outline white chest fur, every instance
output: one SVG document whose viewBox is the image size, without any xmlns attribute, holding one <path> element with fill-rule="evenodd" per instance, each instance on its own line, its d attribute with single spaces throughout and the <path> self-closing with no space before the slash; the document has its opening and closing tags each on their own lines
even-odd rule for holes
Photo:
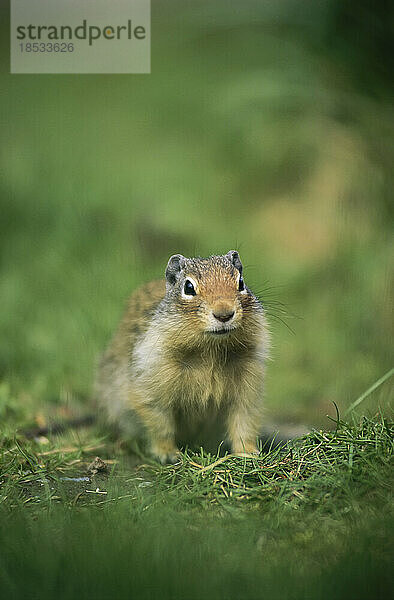
<svg viewBox="0 0 394 600">
<path fill-rule="evenodd" d="M 212 353 L 201 351 L 184 355 L 172 351 L 168 344 L 163 344 L 163 337 L 155 328 L 150 328 L 136 345 L 132 356 L 132 376 L 133 384 L 138 392 L 149 402 L 156 401 L 163 405 L 199 411 L 213 404 L 218 407 L 224 403 L 240 396 L 246 392 L 254 390 L 259 387 L 259 382 L 262 378 L 262 360 L 256 355 L 254 359 L 249 356 L 248 361 L 229 356 L 224 360 Z"/>
</svg>

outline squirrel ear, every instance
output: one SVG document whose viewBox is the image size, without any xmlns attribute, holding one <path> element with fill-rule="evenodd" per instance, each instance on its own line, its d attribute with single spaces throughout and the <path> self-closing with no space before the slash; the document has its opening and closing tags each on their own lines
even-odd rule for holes
<svg viewBox="0 0 394 600">
<path fill-rule="evenodd" d="M 165 273 L 166 279 L 169 283 L 173 285 L 176 281 L 179 274 L 185 263 L 185 257 L 180 254 L 176 254 L 171 256 L 168 262 Z"/>
<path fill-rule="evenodd" d="M 230 250 L 226 255 L 226 256 L 238 271 L 242 274 L 243 267 L 238 252 L 234 250 Z"/>
</svg>

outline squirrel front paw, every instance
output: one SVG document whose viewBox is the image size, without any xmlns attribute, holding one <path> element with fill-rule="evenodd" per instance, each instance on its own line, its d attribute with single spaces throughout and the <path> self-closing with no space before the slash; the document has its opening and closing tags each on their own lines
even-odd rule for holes
<svg viewBox="0 0 394 600">
<path fill-rule="evenodd" d="M 162 442 L 157 442 L 151 446 L 151 455 L 162 464 L 174 464 L 179 462 L 180 457 L 178 448 L 173 444 L 166 440 Z"/>
</svg>

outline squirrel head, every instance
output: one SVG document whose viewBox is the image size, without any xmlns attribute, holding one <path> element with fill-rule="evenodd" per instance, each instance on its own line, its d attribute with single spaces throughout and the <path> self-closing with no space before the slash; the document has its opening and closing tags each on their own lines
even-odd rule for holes
<svg viewBox="0 0 394 600">
<path fill-rule="evenodd" d="M 182 317 L 182 326 L 188 327 L 191 334 L 205 334 L 212 338 L 219 338 L 228 337 L 245 323 L 246 316 L 261 310 L 261 305 L 252 293 L 246 286 L 243 279 L 243 267 L 237 251 L 231 250 L 227 254 L 205 258 L 187 258 L 180 254 L 172 255 L 168 262 L 166 270 L 166 295 L 172 312 Z"/>
</svg>

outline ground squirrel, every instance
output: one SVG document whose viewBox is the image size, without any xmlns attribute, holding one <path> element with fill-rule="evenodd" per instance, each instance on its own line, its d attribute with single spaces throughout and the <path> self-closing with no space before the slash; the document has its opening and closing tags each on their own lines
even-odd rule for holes
<svg viewBox="0 0 394 600">
<path fill-rule="evenodd" d="M 205 258 L 186 258 L 178 253 L 170 257 L 165 272 L 165 280 L 154 281 L 144 285 L 131 295 L 127 310 L 113 339 L 101 360 L 96 379 L 95 393 L 100 406 L 104 408 L 110 420 L 129 429 L 129 435 L 147 440 L 149 452 L 163 463 L 176 461 L 178 448 L 195 443 L 203 445 L 206 438 L 217 447 L 225 438 L 234 453 L 249 453 L 258 451 L 257 441 L 262 422 L 262 391 L 264 366 L 269 340 L 263 306 L 244 282 L 242 264 L 237 251 L 233 250 L 224 255 Z"/>
</svg>

